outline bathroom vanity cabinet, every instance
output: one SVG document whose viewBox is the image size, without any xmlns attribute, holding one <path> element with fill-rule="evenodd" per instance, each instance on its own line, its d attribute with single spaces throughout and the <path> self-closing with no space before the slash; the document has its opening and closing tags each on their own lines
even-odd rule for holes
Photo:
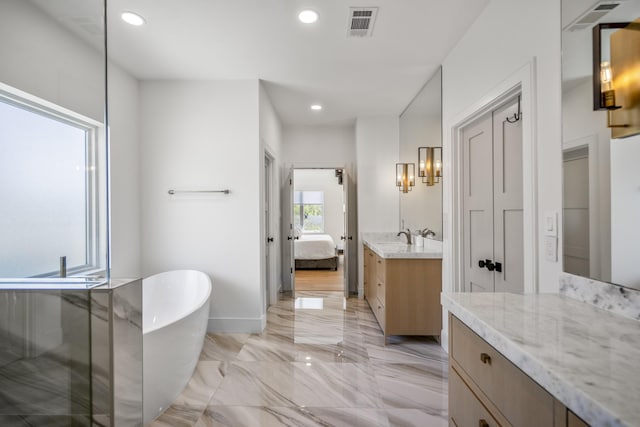
<svg viewBox="0 0 640 427">
<path fill-rule="evenodd" d="M 455 426 L 501 426 L 508 425 L 528 427 L 539 426 L 565 426 L 567 421 L 562 418 L 565 408 L 546 391 L 455 317 L 450 314 L 449 321 L 449 337 L 450 341 L 449 368 L 449 415 L 451 424 Z"/>
<path fill-rule="evenodd" d="M 441 283 L 441 259 L 431 258 L 392 258 L 381 256 L 369 246 L 364 245 L 364 294 L 384 334 L 385 340 L 391 335 L 423 335 L 440 336 L 442 318 L 440 301 Z"/>
<path fill-rule="evenodd" d="M 495 426 L 513 426 L 534 427 L 538 426 L 569 427 L 587 427 L 588 425 L 549 393 L 458 319 L 450 313 L 449 318 L 449 337 L 450 341 L 449 364 L 449 411 L 450 425 L 490 427 Z"/>
<path fill-rule="evenodd" d="M 630 396 L 637 396 L 640 389 L 640 372 L 638 368 L 640 333 L 637 320 L 600 309 L 590 304 L 560 295 L 548 294 L 472 293 L 442 293 L 443 310 L 448 311 L 446 332 L 449 349 L 449 426 L 530 426 L 579 427 L 592 426 L 630 427 L 640 425 L 640 411 L 637 404 Z"/>
</svg>

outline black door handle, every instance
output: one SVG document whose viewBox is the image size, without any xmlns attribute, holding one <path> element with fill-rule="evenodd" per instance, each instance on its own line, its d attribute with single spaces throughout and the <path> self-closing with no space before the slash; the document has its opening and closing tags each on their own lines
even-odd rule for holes
<svg viewBox="0 0 640 427">
<path fill-rule="evenodd" d="M 268 237 L 267 240 L 267 242 L 274 242 L 274 238 L 272 237 Z"/>
<path fill-rule="evenodd" d="M 502 272 L 502 264 L 498 262 L 496 262 L 495 265 L 495 270 L 498 272 Z"/>
<path fill-rule="evenodd" d="M 345 236 L 342 236 L 340 238 L 343 242 L 345 239 L 346 241 Z"/>
<path fill-rule="evenodd" d="M 292 237 L 291 236 L 287 236 L 287 240 L 292 240 Z"/>
<path fill-rule="evenodd" d="M 493 271 L 496 270 L 500 272 L 501 272 L 502 265 L 499 263 L 494 264 L 491 259 L 488 259 L 484 260 L 479 260 L 477 265 L 481 268 L 485 268 L 486 267 L 489 271 Z"/>
<path fill-rule="evenodd" d="M 353 238 L 354 237 L 350 236 L 349 235 L 348 240 L 353 240 Z"/>
</svg>

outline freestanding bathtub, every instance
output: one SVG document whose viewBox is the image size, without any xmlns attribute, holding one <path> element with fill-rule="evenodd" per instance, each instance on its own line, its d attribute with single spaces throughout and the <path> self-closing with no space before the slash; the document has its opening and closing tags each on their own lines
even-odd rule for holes
<svg viewBox="0 0 640 427">
<path fill-rule="evenodd" d="M 190 379 L 196 366 L 204 341 L 210 307 L 211 283 L 209 276 L 202 272 L 191 270 L 176 270 L 157 274 L 143 280 L 143 420 L 145 425 L 150 422 L 166 409 L 182 391 Z"/>
</svg>

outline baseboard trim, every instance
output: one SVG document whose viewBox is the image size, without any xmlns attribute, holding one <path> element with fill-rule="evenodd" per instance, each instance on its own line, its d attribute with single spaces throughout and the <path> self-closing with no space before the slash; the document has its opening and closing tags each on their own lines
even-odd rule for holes
<svg viewBox="0 0 640 427">
<path fill-rule="evenodd" d="M 441 339 L 440 342 L 441 346 L 448 355 L 448 330 L 442 328 L 440 338 Z"/>
<path fill-rule="evenodd" d="M 214 333 L 261 333 L 264 329 L 266 325 L 266 316 L 263 315 L 257 318 L 209 318 L 208 320 L 207 331 Z"/>
</svg>

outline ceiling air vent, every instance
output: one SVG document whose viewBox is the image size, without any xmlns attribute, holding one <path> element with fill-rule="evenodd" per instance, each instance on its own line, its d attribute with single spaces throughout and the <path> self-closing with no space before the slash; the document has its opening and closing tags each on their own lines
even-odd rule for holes
<svg viewBox="0 0 640 427">
<path fill-rule="evenodd" d="M 371 37 L 378 9 L 377 7 L 373 7 L 361 8 L 351 7 L 349 11 L 349 18 L 347 35 L 350 37 Z"/>
<path fill-rule="evenodd" d="M 597 2 L 564 28 L 564 30 L 573 31 L 577 31 L 585 29 L 590 29 L 611 11 L 618 7 L 624 0 L 612 1 L 602 0 Z"/>
</svg>

